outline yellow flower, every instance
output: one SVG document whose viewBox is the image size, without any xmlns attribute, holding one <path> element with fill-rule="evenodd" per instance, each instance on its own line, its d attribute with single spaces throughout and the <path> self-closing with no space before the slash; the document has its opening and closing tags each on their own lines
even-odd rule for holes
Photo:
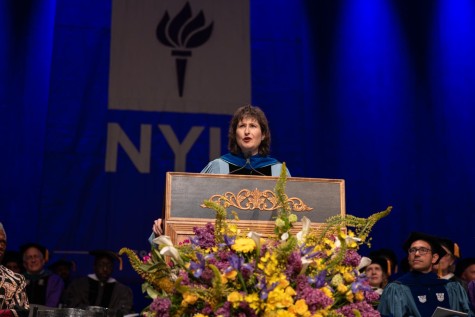
<svg viewBox="0 0 475 317">
<path fill-rule="evenodd" d="M 328 297 L 333 299 L 333 292 L 327 287 L 323 287 L 319 289 Z"/>
<path fill-rule="evenodd" d="M 306 317 L 311 315 L 311 314 L 308 310 L 308 306 L 305 301 L 304 299 L 300 299 L 296 301 L 295 304 L 290 307 L 289 306 L 289 311 L 300 316 L 302 316 Z"/>
<path fill-rule="evenodd" d="M 254 241 L 251 239 L 246 237 L 244 238 L 237 238 L 231 248 L 236 251 L 239 252 L 247 253 L 252 251 L 255 249 L 256 245 Z"/>
<path fill-rule="evenodd" d="M 349 272 L 344 272 L 343 277 L 344 281 L 347 283 L 353 283 L 351 282 L 355 281 L 355 276 Z"/>
<path fill-rule="evenodd" d="M 350 302 L 353 302 L 354 300 L 354 294 L 350 291 L 349 290 L 346 294 L 346 300 Z"/>
<path fill-rule="evenodd" d="M 244 299 L 249 305 L 252 309 L 256 310 L 259 308 L 260 304 L 260 299 L 258 294 L 256 293 L 251 293 L 253 294 L 246 295 Z"/>
<path fill-rule="evenodd" d="M 344 294 L 348 291 L 348 287 L 344 284 L 342 283 L 337 286 L 337 291 L 342 294 Z"/>
<path fill-rule="evenodd" d="M 363 301 L 364 299 L 364 293 L 362 291 L 358 291 L 355 295 L 355 300 L 358 301 Z"/>
<path fill-rule="evenodd" d="M 186 306 L 196 304 L 194 303 L 198 300 L 198 296 L 194 294 L 189 292 L 185 292 L 183 295 L 182 306 Z"/>
<path fill-rule="evenodd" d="M 208 315 L 204 315 L 200 313 L 196 313 L 198 314 L 193 315 L 193 317 L 208 317 Z"/>
<path fill-rule="evenodd" d="M 234 291 L 227 296 L 227 300 L 232 303 L 234 308 L 238 307 L 239 305 L 244 299 L 243 295 L 240 292 Z"/>
</svg>

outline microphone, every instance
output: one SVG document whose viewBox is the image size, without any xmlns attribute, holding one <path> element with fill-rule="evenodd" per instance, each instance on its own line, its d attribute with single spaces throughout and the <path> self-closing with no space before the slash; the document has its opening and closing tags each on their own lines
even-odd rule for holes
<svg viewBox="0 0 475 317">
<path fill-rule="evenodd" d="M 248 164 L 250 166 L 251 170 L 261 175 L 261 176 L 265 176 L 265 174 L 264 174 L 253 168 L 253 167 L 250 161 L 250 157 L 248 157 L 246 161 L 246 165 Z"/>
<path fill-rule="evenodd" d="M 250 163 L 250 154 L 249 152 L 245 152 L 244 154 L 243 152 L 243 155 L 246 159 L 246 161 L 244 165 L 233 171 L 228 174 L 233 174 L 243 169 L 248 165 L 252 168 L 251 164 Z"/>
</svg>

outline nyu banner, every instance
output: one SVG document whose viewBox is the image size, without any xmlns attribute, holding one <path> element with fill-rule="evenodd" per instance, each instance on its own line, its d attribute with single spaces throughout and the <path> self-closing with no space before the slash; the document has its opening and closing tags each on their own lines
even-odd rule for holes
<svg viewBox="0 0 475 317">
<path fill-rule="evenodd" d="M 249 13 L 249 1 L 222 1 L 204 0 L 194 1 L 114 0 L 112 12 L 111 52 L 108 109 L 197 113 L 232 114 L 238 105 L 250 102 L 251 97 Z"/>
</svg>

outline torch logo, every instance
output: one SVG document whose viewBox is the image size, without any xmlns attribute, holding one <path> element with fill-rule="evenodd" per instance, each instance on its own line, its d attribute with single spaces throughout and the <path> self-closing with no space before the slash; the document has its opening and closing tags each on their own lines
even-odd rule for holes
<svg viewBox="0 0 475 317">
<path fill-rule="evenodd" d="M 177 78 L 179 97 L 183 96 L 185 76 L 188 58 L 192 55 L 191 49 L 198 47 L 207 42 L 211 35 L 213 30 L 213 22 L 206 26 L 205 16 L 201 10 L 197 16 L 193 17 L 190 4 L 187 2 L 180 12 L 172 19 L 166 10 L 156 29 L 156 35 L 159 42 L 168 47 L 172 48 L 171 55 L 175 57 L 175 62 Z"/>
</svg>

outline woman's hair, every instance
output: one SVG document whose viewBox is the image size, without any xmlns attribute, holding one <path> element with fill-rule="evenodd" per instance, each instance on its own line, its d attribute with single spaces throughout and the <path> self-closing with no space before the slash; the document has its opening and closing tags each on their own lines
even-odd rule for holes
<svg viewBox="0 0 475 317">
<path fill-rule="evenodd" d="M 241 149 L 237 143 L 236 136 L 236 130 L 239 122 L 245 118 L 252 118 L 256 119 L 261 129 L 263 139 L 260 144 L 258 149 L 258 153 L 263 156 L 267 156 L 270 152 L 271 135 L 267 119 L 263 111 L 258 107 L 249 104 L 244 106 L 239 107 L 234 114 L 231 120 L 228 133 L 228 148 L 231 153 L 237 155 L 242 153 Z"/>
</svg>

